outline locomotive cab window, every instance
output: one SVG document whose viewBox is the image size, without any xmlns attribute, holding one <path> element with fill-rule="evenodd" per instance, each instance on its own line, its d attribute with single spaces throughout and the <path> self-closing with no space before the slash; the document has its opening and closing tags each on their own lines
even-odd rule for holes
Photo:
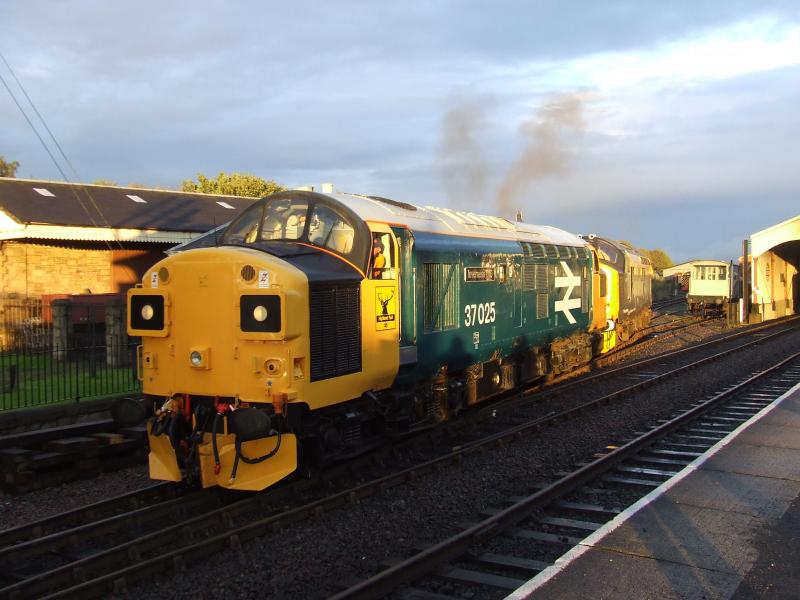
<svg viewBox="0 0 800 600">
<path fill-rule="evenodd" d="M 262 210 L 248 210 L 228 227 L 224 235 L 225 243 L 239 245 L 250 244 L 256 241 L 258 234 Z"/>
<path fill-rule="evenodd" d="M 370 270 L 370 275 L 372 279 L 396 279 L 396 259 L 391 234 L 387 233 L 373 233 L 372 238 L 372 250 Z"/>
<path fill-rule="evenodd" d="M 371 259 L 369 252 L 369 233 L 364 223 L 351 210 L 329 198 L 310 192 L 286 192 L 269 196 L 251 206 L 229 225 L 222 239 L 222 244 L 255 247 L 270 252 L 280 242 L 292 242 L 308 246 L 316 246 L 340 255 L 363 270 Z"/>
<path fill-rule="evenodd" d="M 308 204 L 304 201 L 268 202 L 265 207 L 261 230 L 261 241 L 276 240 L 297 240 L 303 237 L 307 220 Z"/>
</svg>

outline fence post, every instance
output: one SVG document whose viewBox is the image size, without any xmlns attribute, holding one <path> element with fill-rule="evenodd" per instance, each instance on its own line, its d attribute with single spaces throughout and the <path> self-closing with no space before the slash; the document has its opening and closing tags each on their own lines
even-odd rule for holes
<svg viewBox="0 0 800 600">
<path fill-rule="evenodd" d="M 105 325 L 107 366 L 112 367 L 120 367 L 126 364 L 126 355 L 125 350 L 127 338 L 127 333 L 125 319 L 126 302 L 117 299 L 109 302 L 105 308 Z"/>
<path fill-rule="evenodd" d="M 53 359 L 57 361 L 65 361 L 68 357 L 68 345 L 70 326 L 70 302 L 67 300 L 54 300 L 51 305 L 52 309 L 53 329 L 52 347 Z"/>
</svg>

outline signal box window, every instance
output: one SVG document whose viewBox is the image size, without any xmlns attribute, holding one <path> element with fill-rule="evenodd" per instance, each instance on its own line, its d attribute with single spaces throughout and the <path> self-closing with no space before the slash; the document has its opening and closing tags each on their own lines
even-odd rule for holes
<svg viewBox="0 0 800 600">
<path fill-rule="evenodd" d="M 373 233 L 372 244 L 372 253 L 370 261 L 370 277 L 373 279 L 396 279 L 395 266 L 394 245 L 392 242 L 391 235 L 387 233 Z"/>
</svg>

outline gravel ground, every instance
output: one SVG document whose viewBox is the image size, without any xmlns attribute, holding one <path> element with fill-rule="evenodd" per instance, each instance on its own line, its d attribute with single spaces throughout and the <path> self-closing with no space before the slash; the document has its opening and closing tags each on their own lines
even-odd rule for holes
<svg viewBox="0 0 800 600">
<path fill-rule="evenodd" d="M 636 360 L 677 349 L 705 341 L 719 335 L 730 333 L 732 328 L 726 328 L 723 321 L 715 319 L 696 322 L 685 325 L 676 324 L 674 330 L 662 331 L 646 337 L 631 346 L 616 353 L 612 356 L 604 360 L 604 364 L 614 364 L 624 361 Z M 665 320 L 671 317 L 665 317 L 659 320 L 659 324 L 663 324 Z M 676 315 L 676 319 L 682 317 Z"/>
<path fill-rule="evenodd" d="M 0 530 L 13 527 L 121 494 L 145 487 L 152 483 L 147 476 L 147 466 L 143 465 L 103 474 L 96 478 L 68 482 L 56 487 L 36 491 L 21 495 L 12 495 L 0 490 Z M 721 331 L 701 325 L 694 333 L 683 333 L 681 338 L 670 345 L 670 349 L 688 343 L 692 343 Z M 665 340 L 648 340 L 648 347 L 639 349 L 629 358 L 637 358 L 665 351 Z M 630 350 L 623 356 L 616 361 L 628 360 Z"/>
<path fill-rule="evenodd" d="M 73 509 L 121 494 L 146 487 L 153 484 L 147 473 L 147 466 L 143 464 L 108 473 L 104 473 L 96 478 L 79 480 L 17 496 L 0 492 L 0 530 L 14 527 L 52 515 Z"/>
<path fill-rule="evenodd" d="M 365 576 L 378 571 L 383 560 L 410 555 L 416 546 L 432 544 L 460 530 L 460 524 L 478 519 L 480 510 L 500 505 L 507 497 L 531 492 L 534 483 L 550 481 L 556 473 L 588 459 L 612 440 L 623 440 L 650 423 L 667 416 L 686 403 L 720 391 L 733 381 L 796 350 L 800 344 L 800 334 L 792 333 L 727 358 L 723 364 L 687 374 L 584 417 L 564 423 L 498 449 L 470 457 L 442 472 L 433 472 L 415 481 L 362 501 L 358 506 L 337 510 L 246 544 L 241 552 L 228 552 L 192 566 L 178 578 L 157 578 L 130 591 L 128 598 L 139 600 L 151 598 L 324 598 L 348 583 L 353 576 Z M 719 332 L 706 327 L 709 335 Z"/>
<path fill-rule="evenodd" d="M 357 508 L 339 510 L 246 545 L 243 551 L 215 557 L 188 570 L 180 579 L 160 578 L 132 590 L 128 598 L 160 598 L 167 595 L 179 598 L 325 598 L 337 589 L 335 582 L 347 581 L 354 574 L 367 575 L 379 570 L 381 561 L 411 554 L 415 546 L 431 544 L 460 529 L 459 524 L 477 519 L 480 510 L 497 505 L 509 496 L 531 491 L 531 485 L 552 479 L 555 473 L 586 459 L 613 439 L 622 440 L 646 423 L 665 415 L 687 397 L 686 389 L 695 394 L 718 391 L 732 373 L 750 372 L 753 358 L 765 361 L 799 341 L 797 336 L 787 336 L 764 352 L 752 350 L 730 359 L 734 366 L 717 369 L 713 375 L 698 373 L 674 381 L 657 393 L 605 409 L 601 415 L 563 424 L 525 440 L 470 458 L 461 464 L 363 501 Z M 144 465 L 19 496 L 0 493 L 0 529 L 8 528 L 150 485 Z M 706 339 L 725 331 L 717 321 L 706 321 L 642 341 L 624 352 L 614 362 L 650 356 Z"/>
</svg>

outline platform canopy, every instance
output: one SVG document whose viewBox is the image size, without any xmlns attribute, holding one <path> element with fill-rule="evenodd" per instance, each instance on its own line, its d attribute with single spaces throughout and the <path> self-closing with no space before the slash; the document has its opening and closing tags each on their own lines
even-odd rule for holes
<svg viewBox="0 0 800 600">
<path fill-rule="evenodd" d="M 751 256 L 757 257 L 772 249 L 788 242 L 796 242 L 800 241 L 800 215 L 792 218 L 751 235 Z"/>
</svg>

